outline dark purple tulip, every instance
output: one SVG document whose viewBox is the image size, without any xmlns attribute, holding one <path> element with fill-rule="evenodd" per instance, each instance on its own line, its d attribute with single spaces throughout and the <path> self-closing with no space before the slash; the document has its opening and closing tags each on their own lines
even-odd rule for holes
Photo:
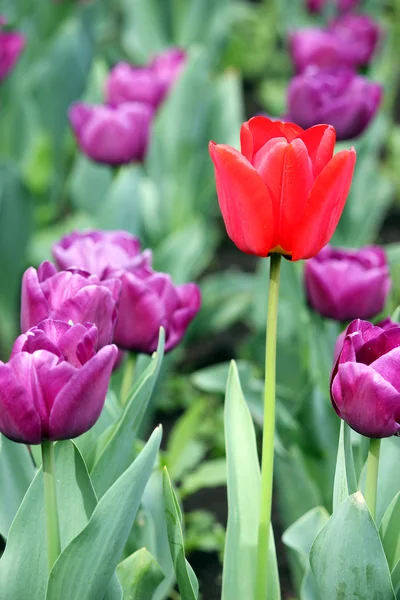
<svg viewBox="0 0 400 600">
<path fill-rule="evenodd" d="M 382 311 L 391 285 L 389 271 L 385 252 L 382 248 L 375 246 L 366 247 L 360 250 L 351 250 L 334 248 L 327 246 L 315 257 L 307 261 L 305 267 L 304 278 L 308 302 L 313 309 L 324 316 L 340 321 L 352 320 L 356 317 L 366 319 L 375 316 Z"/>
<path fill-rule="evenodd" d="M 335 343 L 334 354 L 335 363 L 342 349 L 343 345 L 347 332 L 347 328 L 339 334 Z M 385 330 L 390 329 L 394 327 L 398 327 L 400 325 L 392 320 L 389 316 L 381 321 L 377 322 L 375 326 Z"/>
<path fill-rule="evenodd" d="M 377 47 L 381 34 L 381 29 L 377 22 L 367 15 L 353 14 L 348 14 L 340 16 L 329 25 L 328 31 L 337 36 L 341 43 L 346 47 L 353 57 L 353 66 L 359 66 L 366 65 L 371 59 Z"/>
<path fill-rule="evenodd" d="M 353 8 L 357 7 L 361 0 L 336 0 L 335 3 L 339 12 L 343 13 L 353 9 Z M 325 6 L 330 3 L 330 0 L 307 0 L 307 6 L 309 11 L 317 13 L 321 12 Z"/>
<path fill-rule="evenodd" d="M 115 270 L 126 268 L 134 269 L 145 266 L 149 267 L 151 263 L 151 251 L 147 250 L 142 253 L 139 239 L 125 231 L 119 230 L 113 231 L 91 230 L 81 232 L 75 231 L 65 236 L 53 246 L 53 255 L 59 269 L 64 270 L 72 267 L 85 270 L 96 275 L 102 280 L 109 278 Z"/>
<path fill-rule="evenodd" d="M 119 280 L 110 278 L 101 282 L 97 275 L 91 275 L 87 271 L 72 269 L 58 272 L 55 266 L 51 262 L 42 262 L 37 271 L 32 266 L 25 272 L 22 281 L 21 308 L 21 330 L 25 332 L 45 319 L 53 319 L 67 322 L 80 323 L 93 323 L 99 329 L 98 344 L 99 348 L 111 343 L 117 318 L 117 311 L 116 307 L 120 294 L 121 284 Z"/>
<path fill-rule="evenodd" d="M 115 343 L 120 347 L 128 350 L 150 354 L 156 350 L 160 326 L 164 327 L 166 336 L 165 345 L 165 351 L 171 350 L 179 344 L 188 326 L 199 310 L 201 302 L 200 290 L 196 284 L 190 283 L 178 286 L 174 286 L 168 274 L 156 272 L 149 268 L 131 270 L 122 270 L 113 275 L 119 276 L 122 282 L 122 291 L 118 307 L 119 315 L 114 336 Z"/>
<path fill-rule="evenodd" d="M 161 88 L 161 100 L 165 97 L 180 74 L 186 62 L 186 54 L 184 50 L 177 48 L 171 48 L 157 55 L 156 55 L 150 64 L 150 67 L 156 75 Z"/>
<path fill-rule="evenodd" d="M 0 82 L 11 72 L 19 58 L 25 46 L 25 37 L 22 33 L 0 30 Z M 0 27 L 6 24 L 6 19 L 0 15 Z"/>
<path fill-rule="evenodd" d="M 338 140 L 352 139 L 361 134 L 375 115 L 379 107 L 382 95 L 382 89 L 380 85 L 367 79 L 348 68 L 342 67 L 321 69 L 311 66 L 292 79 L 289 85 L 287 96 L 289 119 L 305 129 L 320 123 L 330 124 L 335 128 Z"/>
<path fill-rule="evenodd" d="M 60 321 L 46 320 L 16 339 L 10 360 L 6 363 L 0 362 L 0 431 L 11 440 L 28 444 L 38 444 L 46 440 L 53 441 L 77 437 L 92 427 L 99 417 L 104 404 L 111 373 L 117 354 L 117 348 L 113 345 L 105 346 L 96 355 L 97 329 L 91 324 L 81 324 L 73 325 Z"/>
<path fill-rule="evenodd" d="M 350 324 L 346 331 L 344 343 L 331 375 L 331 396 L 333 405 L 338 415 L 350 425 L 357 432 L 367 437 L 382 438 L 400 433 L 400 325 L 385 329 L 358 319 Z"/>
<path fill-rule="evenodd" d="M 111 71 L 106 82 L 105 91 L 106 99 L 108 103 L 114 106 L 118 106 L 127 102 L 142 102 L 152 106 L 155 110 L 160 103 L 163 93 L 162 84 L 154 72 L 151 67 L 134 67 L 124 61 L 116 65 Z"/>
<path fill-rule="evenodd" d="M 101 105 L 93 105 L 77 102 L 70 107 L 69 114 L 71 125 L 81 150 L 94 161 L 111 165 L 118 165 L 127 164 L 134 161 L 142 161 L 145 157 L 150 135 L 150 127 L 153 115 L 153 108 L 148 104 L 137 102 L 132 102 L 116 107 Z"/>
</svg>

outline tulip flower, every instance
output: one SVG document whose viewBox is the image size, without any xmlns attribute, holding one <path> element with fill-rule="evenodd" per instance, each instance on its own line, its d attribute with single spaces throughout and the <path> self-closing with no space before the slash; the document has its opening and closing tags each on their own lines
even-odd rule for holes
<svg viewBox="0 0 400 600">
<path fill-rule="evenodd" d="M 98 276 L 100 280 L 108 279 L 115 270 L 126 268 L 134 269 L 145 266 L 149 267 L 151 263 L 151 251 L 147 250 L 142 253 L 139 239 L 125 231 L 119 230 L 114 231 L 88 230 L 81 232 L 77 231 L 65 236 L 53 246 L 53 255 L 59 269 L 64 270 L 72 267 L 85 270 Z"/>
<path fill-rule="evenodd" d="M 288 88 L 288 116 L 292 121 L 305 128 L 323 122 L 331 125 L 335 128 L 338 140 L 352 139 L 361 134 L 368 125 L 377 112 L 382 96 L 382 89 L 380 85 L 357 74 L 351 69 L 344 67 L 329 68 L 321 69 L 314 66 L 310 66 L 301 73 L 292 79 Z"/>
<path fill-rule="evenodd" d="M 179 344 L 188 326 L 200 309 L 201 301 L 200 290 L 196 284 L 192 283 L 175 286 L 168 274 L 156 272 L 149 268 L 131 270 L 123 270 L 114 274 L 120 277 L 122 284 L 121 296 L 118 307 L 119 315 L 114 335 L 114 342 L 121 348 L 128 350 L 150 354 L 156 350 L 160 327 L 165 328 L 165 351 L 170 351 Z"/>
<path fill-rule="evenodd" d="M 26 40 L 24 35 L 18 32 L 0 30 L 0 82 L 11 72 L 19 58 L 24 48 Z M 6 24 L 6 20 L 4 17 L 0 17 L 0 27 Z"/>
<path fill-rule="evenodd" d="M 164 327 L 166 334 L 165 351 L 172 350 L 181 340 L 189 324 L 199 310 L 201 301 L 199 288 L 194 284 L 190 283 L 175 287 L 169 275 L 151 270 L 151 253 L 147 251 L 140 253 L 140 241 L 126 232 L 89 231 L 84 233 L 75 232 L 65 237 L 53 247 L 53 254 L 59 267 L 64 269 L 71 265 L 97 274 L 101 278 L 117 278 L 121 283 L 121 295 L 117 306 L 118 318 L 113 340 L 121 349 L 150 354 L 156 350 L 160 326 Z"/>
<path fill-rule="evenodd" d="M 178 77 L 181 73 L 186 61 L 186 55 L 185 51 L 179 48 L 171 48 L 155 56 L 153 60 L 151 61 L 150 66 L 156 76 L 161 88 L 161 99 L 164 99 L 167 94 Z"/>
<path fill-rule="evenodd" d="M 149 104 L 134 102 L 127 103 L 117 107 L 98 105 L 88 105 L 84 103 L 77 102 L 69 109 L 69 118 L 76 138 L 81 149 L 88 157 L 94 161 L 111 165 L 120 165 L 129 163 L 133 161 L 143 161 L 148 146 L 153 109 Z"/>
<path fill-rule="evenodd" d="M 96 355 L 97 329 L 91 324 L 71 325 L 62 321 L 46 320 L 16 339 L 10 360 L 6 363 L 0 362 L 0 431 L 11 440 L 28 444 L 38 444 L 48 440 L 53 441 L 77 437 L 92 427 L 99 417 L 104 404 L 111 373 L 117 354 L 117 349 L 114 345 L 105 346 Z"/>
<path fill-rule="evenodd" d="M 125 62 L 119 62 L 111 71 L 106 82 L 105 90 L 105 94 L 107 102 L 115 107 L 127 102 L 142 102 L 152 106 L 155 110 L 160 103 L 162 96 L 162 87 L 161 83 L 151 68 L 147 67 L 134 67 Z"/>
<path fill-rule="evenodd" d="M 368 322 L 357 319 L 351 323 L 347 329 L 342 349 L 334 367 L 331 378 L 331 399 L 337 414 L 359 433 L 370 438 L 382 438 L 400 434 L 400 326 L 385 328 L 374 326 Z"/>
<path fill-rule="evenodd" d="M 337 8 L 341 13 L 346 12 L 355 8 L 359 4 L 360 0 L 336 0 L 335 3 Z M 307 0 L 307 6 L 309 11 L 317 13 L 321 12 L 326 5 L 329 4 L 329 0 Z"/>
<path fill-rule="evenodd" d="M 335 343 L 334 354 L 334 363 L 337 359 L 338 358 L 343 346 L 344 341 L 347 333 L 347 328 L 339 334 L 337 338 Z M 390 329 L 394 327 L 398 327 L 400 325 L 395 322 L 389 317 L 388 317 L 379 322 L 375 324 L 378 327 L 385 330 Z"/>
<path fill-rule="evenodd" d="M 335 130 L 329 125 L 318 125 L 306 130 L 292 123 L 274 122 L 267 118 L 258 116 L 243 124 L 241 130 L 241 152 L 229 146 L 210 143 L 210 154 L 214 164 L 219 203 L 229 237 L 244 252 L 264 257 L 272 253 L 279 253 L 294 261 L 314 256 L 329 242 L 340 218 L 350 187 L 356 158 L 354 149 L 341 151 L 334 156 Z"/>
<path fill-rule="evenodd" d="M 315 65 L 321 67 L 335 67 L 340 66 L 357 67 L 367 64 L 370 60 L 377 46 L 380 35 L 380 28 L 370 17 L 363 15 L 356 15 L 348 14 L 340 17 L 331 23 L 327 29 L 314 27 L 298 30 L 290 35 L 290 52 L 297 72 L 300 72 L 310 65 Z"/>
<path fill-rule="evenodd" d="M 35 325 L 48 318 L 63 321 L 83 324 L 87 322 L 95 324 L 98 329 L 98 348 L 111 343 L 117 317 L 116 305 L 119 298 L 121 284 L 118 279 L 111 279 L 100 281 L 97 275 L 91 275 L 85 271 L 73 269 L 59 272 L 53 264 L 46 261 L 41 264 L 37 270 L 32 267 L 25 272 L 22 281 L 21 318 L 21 328 L 24 333 Z"/>
<path fill-rule="evenodd" d="M 389 270 L 385 251 L 376 245 L 356 250 L 351 250 L 328 247 L 324 248 L 318 255 L 308 261 L 305 266 L 304 278 L 308 301 L 311 307 L 322 315 L 340 321 L 352 320 L 356 318 L 368 319 L 377 315 L 383 310 L 391 285 Z"/>
</svg>

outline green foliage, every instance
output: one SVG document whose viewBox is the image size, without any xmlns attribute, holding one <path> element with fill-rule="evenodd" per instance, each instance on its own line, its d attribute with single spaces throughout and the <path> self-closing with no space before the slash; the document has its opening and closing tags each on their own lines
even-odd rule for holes
<svg viewBox="0 0 400 600">
<path fill-rule="evenodd" d="M 117 567 L 117 574 L 123 590 L 123 600 L 144 600 L 147 598 L 151 598 L 158 586 L 164 578 L 164 576 L 157 562 L 144 547 L 134 553 L 123 561 Z"/>
</svg>

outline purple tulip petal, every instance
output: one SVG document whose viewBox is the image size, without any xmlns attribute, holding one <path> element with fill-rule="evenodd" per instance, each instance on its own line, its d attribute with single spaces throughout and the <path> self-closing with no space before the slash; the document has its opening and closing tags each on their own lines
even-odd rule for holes
<svg viewBox="0 0 400 600">
<path fill-rule="evenodd" d="M 21 331 L 25 332 L 29 329 L 49 316 L 49 306 L 39 282 L 36 270 L 32 266 L 25 271 L 22 280 L 21 303 Z"/>
</svg>

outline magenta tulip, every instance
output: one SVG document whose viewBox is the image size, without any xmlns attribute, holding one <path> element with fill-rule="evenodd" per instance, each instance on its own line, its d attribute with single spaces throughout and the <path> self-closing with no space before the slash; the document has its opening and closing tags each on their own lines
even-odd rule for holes
<svg viewBox="0 0 400 600">
<path fill-rule="evenodd" d="M 186 54 L 184 50 L 177 48 L 171 48 L 155 56 L 150 65 L 150 67 L 155 74 L 159 83 L 161 91 L 161 99 L 164 99 L 179 76 L 186 63 Z"/>
<path fill-rule="evenodd" d="M 26 40 L 24 35 L 18 32 L 2 30 L 2 27 L 7 24 L 7 19 L 3 16 L 0 15 L 0 82 L 13 70 L 25 46 Z"/>
<path fill-rule="evenodd" d="M 368 319 L 379 314 L 383 309 L 391 284 L 386 255 L 382 248 L 375 246 L 371 246 L 356 250 L 349 250 L 330 247 L 326 247 L 315 257 L 306 262 L 304 274 L 304 278 L 308 302 L 313 309 L 324 316 L 340 321 L 352 320 L 356 318 Z"/>
<path fill-rule="evenodd" d="M 111 373 L 117 354 L 117 349 L 114 345 L 105 346 L 96 355 L 97 329 L 92 325 L 71 325 L 61 321 L 46 320 L 16 339 L 10 360 L 6 363 L 0 362 L 0 431 L 11 440 L 28 444 L 39 444 L 47 440 L 52 441 L 77 437 L 92 427 L 99 417 L 104 404 Z"/>
<path fill-rule="evenodd" d="M 292 79 L 288 88 L 288 118 L 305 129 L 320 123 L 326 123 L 331 125 L 335 128 L 338 140 L 352 139 L 361 134 L 369 124 L 377 112 L 382 98 L 382 89 L 380 85 L 357 74 L 351 69 L 344 67 L 321 68 L 310 66 Z"/>
<path fill-rule="evenodd" d="M 146 153 L 150 135 L 150 128 L 153 115 L 153 108 L 148 104 L 136 102 L 127 103 L 117 107 L 98 105 L 93 105 L 77 102 L 69 109 L 69 119 L 80 148 L 88 157 L 94 161 L 111 165 L 118 165 L 127 164 L 134 161 L 143 161 Z"/>
<path fill-rule="evenodd" d="M 334 3 L 336 7 L 341 13 L 349 11 L 355 8 L 360 4 L 360 0 L 335 0 Z M 328 4 L 332 3 L 332 0 L 307 0 L 307 6 L 309 11 L 318 13 L 322 11 Z"/>
<path fill-rule="evenodd" d="M 378 23 L 368 15 L 352 14 L 341 15 L 329 25 L 328 31 L 337 37 L 352 57 L 352 64 L 355 66 L 360 66 L 368 64 L 372 57 L 378 45 L 381 35 L 381 29 Z"/>
<path fill-rule="evenodd" d="M 400 433 L 400 325 L 385 329 L 357 319 L 350 324 L 346 331 L 344 343 L 331 375 L 331 396 L 333 405 L 338 415 L 360 434 L 373 438 L 389 437 Z"/>
<path fill-rule="evenodd" d="M 105 91 L 106 101 L 115 107 L 128 102 L 143 102 L 156 109 L 160 103 L 163 93 L 162 83 L 161 82 L 150 67 L 135 67 L 125 62 L 120 62 L 111 71 L 106 82 Z"/>
<path fill-rule="evenodd" d="M 98 342 L 99 348 L 111 343 L 117 318 L 116 306 L 120 295 L 121 284 L 119 280 L 112 278 L 100 281 L 97 275 L 90 275 L 87 271 L 72 269 L 58 272 L 55 266 L 51 262 L 42 262 L 37 271 L 32 266 L 25 272 L 22 281 L 21 308 L 21 330 L 25 332 L 45 319 L 52 319 L 83 324 L 87 322 L 95 324 L 99 331 Z"/>
</svg>

